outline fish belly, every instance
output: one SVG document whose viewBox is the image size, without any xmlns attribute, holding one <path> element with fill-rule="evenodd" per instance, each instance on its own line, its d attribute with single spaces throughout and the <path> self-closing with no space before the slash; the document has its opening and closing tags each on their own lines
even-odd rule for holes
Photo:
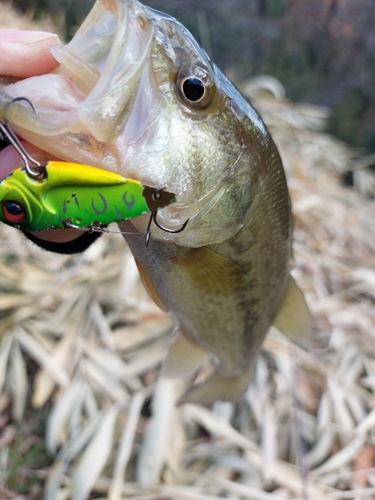
<svg viewBox="0 0 375 500">
<path fill-rule="evenodd" d="M 250 209 L 244 226 L 237 234 L 220 244 L 196 248 L 188 248 L 152 240 L 147 250 L 144 244 L 144 234 L 130 234 L 126 238 L 143 275 L 153 288 L 152 294 L 163 308 L 171 312 L 178 322 L 184 335 L 203 349 L 215 355 L 218 361 L 218 373 L 225 378 L 235 377 L 248 370 L 250 363 L 258 351 L 283 299 L 289 276 L 289 263 L 291 256 L 291 219 L 289 198 L 286 190 L 279 192 L 276 188 L 281 186 L 276 182 L 274 194 L 267 183 L 261 185 Z M 134 233 L 131 223 L 124 222 L 121 228 Z"/>
</svg>

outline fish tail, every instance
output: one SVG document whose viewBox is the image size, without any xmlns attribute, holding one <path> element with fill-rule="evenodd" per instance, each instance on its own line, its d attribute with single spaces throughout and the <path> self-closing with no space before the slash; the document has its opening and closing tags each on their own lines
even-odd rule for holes
<svg viewBox="0 0 375 500">
<path fill-rule="evenodd" d="M 201 384 L 194 385 L 188 390 L 186 394 L 182 396 L 178 402 L 178 404 L 184 404 L 188 403 L 210 405 L 218 400 L 225 401 L 235 401 L 241 398 L 241 397 L 246 390 L 252 378 L 254 370 L 254 364 L 250 363 L 246 370 L 235 376 L 227 376 L 217 373 Z"/>
</svg>

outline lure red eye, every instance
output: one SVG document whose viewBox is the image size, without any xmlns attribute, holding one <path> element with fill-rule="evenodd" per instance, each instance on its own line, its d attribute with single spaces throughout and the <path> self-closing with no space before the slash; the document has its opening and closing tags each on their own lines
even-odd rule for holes
<svg viewBox="0 0 375 500">
<path fill-rule="evenodd" d="M 6 201 L 2 206 L 2 212 L 6 220 L 13 223 L 18 223 L 22 221 L 24 219 L 25 215 L 25 211 L 23 207 L 18 203 L 13 201 Z"/>
</svg>

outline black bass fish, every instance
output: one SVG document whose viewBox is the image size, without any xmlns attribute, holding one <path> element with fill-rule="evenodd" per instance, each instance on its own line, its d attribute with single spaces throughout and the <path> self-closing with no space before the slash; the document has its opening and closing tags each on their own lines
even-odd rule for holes
<svg viewBox="0 0 375 500">
<path fill-rule="evenodd" d="M 305 339 L 310 331 L 310 316 L 303 296 L 290 275 L 292 256 L 292 224 L 291 207 L 283 166 L 275 145 L 259 115 L 209 58 L 185 27 L 173 18 L 145 6 L 136 0 L 99 0 L 71 42 L 63 47 L 53 46 L 50 50 L 61 65 L 53 73 L 17 81 L 5 81 L 0 86 L 0 119 L 6 119 L 20 136 L 60 159 L 104 168 L 152 186 L 161 186 L 176 194 L 177 202 L 157 212 L 160 223 L 173 230 L 190 220 L 184 231 L 174 234 L 154 228 L 148 249 L 144 244 L 148 216 L 119 224 L 122 230 L 133 234 L 125 236 L 137 262 L 145 286 L 158 305 L 172 314 L 179 325 L 165 360 L 164 371 L 165 376 L 185 376 L 196 371 L 208 352 L 217 362 L 216 372 L 205 381 L 190 388 L 182 401 L 210 403 L 216 400 L 235 400 L 244 392 L 251 378 L 253 361 L 272 323 L 292 338 Z M 23 101 L 8 104 L 13 98 L 27 97 L 35 105 L 36 113 Z"/>
</svg>

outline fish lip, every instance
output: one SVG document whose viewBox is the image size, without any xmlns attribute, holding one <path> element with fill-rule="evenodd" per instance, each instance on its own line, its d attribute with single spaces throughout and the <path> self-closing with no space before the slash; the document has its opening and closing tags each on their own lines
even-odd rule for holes
<svg viewBox="0 0 375 500">
<path fill-rule="evenodd" d="M 139 85 L 146 62 L 150 59 L 151 48 L 154 37 L 154 26 L 147 12 L 147 8 L 135 0 L 130 0 L 123 2 L 118 0 L 112 4 L 115 9 L 113 16 L 113 22 L 115 26 L 112 44 L 106 57 L 105 63 L 98 81 L 86 98 L 79 107 L 79 116 L 80 120 L 97 140 L 103 142 L 111 141 L 121 134 L 125 127 L 139 89 Z M 77 42 L 73 39 L 71 43 L 73 48 Z M 123 23 L 118 19 L 124 19 Z"/>
</svg>

